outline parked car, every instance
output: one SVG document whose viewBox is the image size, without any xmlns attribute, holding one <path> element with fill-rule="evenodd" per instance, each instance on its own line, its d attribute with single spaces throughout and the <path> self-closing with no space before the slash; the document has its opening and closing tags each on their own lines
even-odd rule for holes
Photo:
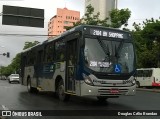
<svg viewBox="0 0 160 119">
<path fill-rule="evenodd" d="M 19 76 L 19 74 L 11 74 L 8 78 L 8 82 L 11 83 L 12 82 L 16 82 L 20 83 Z"/>
<path fill-rule="evenodd" d="M 1 76 L 0 77 L 1 80 L 6 80 L 6 76 L 3 75 Z"/>
</svg>

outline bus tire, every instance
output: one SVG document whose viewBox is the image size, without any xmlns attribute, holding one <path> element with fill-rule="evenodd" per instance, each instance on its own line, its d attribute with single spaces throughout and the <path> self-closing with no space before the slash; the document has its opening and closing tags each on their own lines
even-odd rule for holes
<svg viewBox="0 0 160 119">
<path fill-rule="evenodd" d="M 109 98 L 101 96 L 97 96 L 98 101 L 103 102 L 104 102 Z"/>
<path fill-rule="evenodd" d="M 62 102 L 67 101 L 68 101 L 70 97 L 70 95 L 66 94 L 65 93 L 64 85 L 63 80 L 60 80 L 60 81 L 58 85 L 58 94 L 59 100 L 64 101 Z"/>
<path fill-rule="evenodd" d="M 140 84 L 137 80 L 136 84 L 136 88 L 140 88 Z"/>
<path fill-rule="evenodd" d="M 38 90 L 35 88 L 31 86 L 31 80 L 32 79 L 28 78 L 27 83 L 27 88 L 29 93 L 38 93 Z"/>
</svg>

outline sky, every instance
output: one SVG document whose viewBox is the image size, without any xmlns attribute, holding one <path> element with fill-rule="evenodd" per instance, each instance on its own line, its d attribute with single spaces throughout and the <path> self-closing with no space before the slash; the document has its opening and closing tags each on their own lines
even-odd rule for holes
<svg viewBox="0 0 160 119">
<path fill-rule="evenodd" d="M 81 17 L 84 15 L 84 6 L 85 0 L 0 0 L 0 14 L 2 11 L 2 6 L 5 5 L 17 6 L 44 9 L 45 13 L 45 15 L 44 28 L 38 28 L 28 27 L 16 26 L 2 25 L 2 16 L 0 16 L 0 34 L 8 33 L 11 34 L 33 34 L 46 35 L 48 34 L 48 30 L 47 26 L 50 19 L 52 17 L 56 14 L 56 9 L 58 8 L 62 8 L 66 7 L 71 10 L 73 10 L 80 11 Z M 160 6 L 160 0 L 118 0 L 118 9 L 128 8 L 131 12 L 131 16 L 129 20 L 129 26 L 127 27 L 131 28 L 133 22 L 134 22 L 138 23 L 143 21 L 147 18 L 148 19 L 152 18 L 158 19 L 160 16 L 160 9 L 159 4 Z M 7 58 L 1 55 L 0 56 L 0 66 L 6 66 L 11 63 L 11 61 L 15 56 L 18 53 L 22 51 L 25 42 L 28 41 L 32 42 L 36 40 L 40 42 L 42 42 L 48 38 L 43 36 L 29 37 L 23 36 L 19 37 L 15 36 L 4 36 L 0 35 L 0 54 L 8 52 L 10 52 L 10 58 Z"/>
</svg>

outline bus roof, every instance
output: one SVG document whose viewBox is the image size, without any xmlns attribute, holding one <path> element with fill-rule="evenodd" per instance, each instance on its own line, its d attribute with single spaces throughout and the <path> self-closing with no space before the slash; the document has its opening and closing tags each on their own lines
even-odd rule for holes
<svg viewBox="0 0 160 119">
<path fill-rule="evenodd" d="M 34 46 L 30 47 L 26 49 L 21 52 L 22 53 L 29 51 L 33 48 L 41 45 L 42 44 L 44 43 L 42 42 L 43 43 L 39 43 Z"/>
<path fill-rule="evenodd" d="M 53 38 L 51 38 L 48 40 L 46 41 L 50 42 L 64 36 L 68 35 L 73 32 L 76 31 L 80 31 L 78 30 L 82 31 L 84 27 L 97 28 L 109 30 L 117 31 L 125 33 L 129 33 L 129 31 L 124 31 L 117 28 L 113 28 L 101 26 L 95 25 L 80 25 L 78 26 L 77 26 L 73 28 L 72 28 L 69 30 L 68 30 L 65 32 Z"/>
<path fill-rule="evenodd" d="M 124 31 L 116 28 L 104 27 L 105 26 L 91 25 L 81 25 L 77 26 L 73 28 L 72 28 L 69 30 L 68 30 L 65 32 L 55 37 L 51 38 L 48 39 L 43 42 L 36 45 L 27 49 L 23 50 L 22 53 L 29 51 L 33 48 L 41 45 L 47 43 L 51 42 L 65 36 L 70 34 L 76 31 L 82 31 L 84 27 L 97 28 L 109 30 L 120 31 L 118 32 L 130 33 L 128 31 Z"/>
</svg>

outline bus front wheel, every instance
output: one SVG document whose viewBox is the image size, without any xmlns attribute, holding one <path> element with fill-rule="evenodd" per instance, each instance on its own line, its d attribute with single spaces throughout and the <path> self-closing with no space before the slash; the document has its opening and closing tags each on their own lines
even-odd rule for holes
<svg viewBox="0 0 160 119">
<path fill-rule="evenodd" d="M 64 84 L 62 79 L 59 83 L 58 88 L 58 96 L 61 101 L 68 101 L 70 97 L 70 95 L 66 94 L 65 93 Z"/>
<path fill-rule="evenodd" d="M 29 78 L 27 82 L 27 88 L 29 93 L 38 93 L 38 90 L 35 88 L 31 86 L 31 79 Z"/>
</svg>

